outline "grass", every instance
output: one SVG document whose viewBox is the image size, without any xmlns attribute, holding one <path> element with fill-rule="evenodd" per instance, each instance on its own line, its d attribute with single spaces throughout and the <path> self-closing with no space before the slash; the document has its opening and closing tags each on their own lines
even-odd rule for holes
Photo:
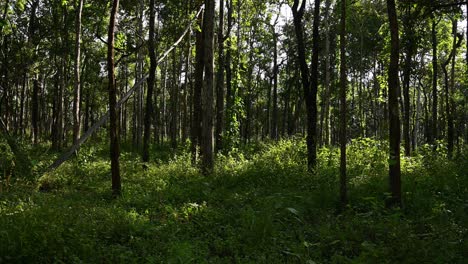
<svg viewBox="0 0 468 264">
<path fill-rule="evenodd" d="M 113 200 L 110 189 L 110 165 L 105 147 L 99 145 L 82 149 L 77 157 L 53 172 L 40 177 L 24 179 L 16 176 L 10 190 L 0 193 L 0 263 L 22 262 L 49 263 L 53 262 L 143 263 L 463 263 L 468 257 L 468 155 L 461 153 L 454 161 L 448 161 L 442 152 L 434 154 L 423 146 L 412 158 L 402 158 L 404 205 L 402 209 L 387 210 L 384 206 L 387 188 L 387 165 L 386 144 L 368 139 L 352 141 L 348 148 L 348 164 L 350 203 L 344 212 L 337 213 L 339 151 L 323 147 L 319 152 L 318 170 L 315 176 L 306 172 L 306 149 L 303 140 L 286 140 L 278 143 L 258 144 L 217 157 L 217 164 L 213 175 L 203 176 L 190 163 L 190 156 L 182 149 L 174 156 L 164 147 L 152 150 L 154 155 L 146 170 L 135 153 L 125 152 L 121 158 L 123 196 Z M 44 146 L 28 149 L 36 175 L 52 161 L 56 154 L 47 152 Z"/>
</svg>

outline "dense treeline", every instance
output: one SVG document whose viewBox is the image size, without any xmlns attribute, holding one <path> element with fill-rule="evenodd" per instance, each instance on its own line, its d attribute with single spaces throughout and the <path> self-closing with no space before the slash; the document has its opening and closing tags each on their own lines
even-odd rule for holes
<svg viewBox="0 0 468 264">
<path fill-rule="evenodd" d="M 314 171 L 317 146 L 344 145 L 353 138 L 366 137 L 389 140 L 391 145 L 390 167 L 399 164 L 400 135 L 404 155 L 408 156 L 421 145 L 446 146 L 449 158 L 458 154 L 468 138 L 467 121 L 468 116 L 466 83 L 468 71 L 466 49 L 463 3 L 451 1 L 390 1 L 315 1 L 313 6 L 299 0 L 291 2 L 238 0 L 176 1 L 127 1 L 110 5 L 104 2 L 39 0 L 2 1 L 0 26 L 1 72 L 0 116 L 3 132 L 38 144 L 50 142 L 55 150 L 62 151 L 79 142 L 79 138 L 110 109 L 110 135 L 113 147 L 114 175 L 118 170 L 119 141 L 130 145 L 142 155 L 144 161 L 150 161 L 149 145 L 169 141 L 174 149 L 191 142 L 194 162 L 201 155 L 202 168 L 207 172 L 213 169 L 214 152 L 227 151 L 253 141 L 284 138 L 299 134 L 307 135 L 309 168 Z M 118 103 L 134 84 L 138 85 L 127 102 Z M 343 154 L 343 174 L 347 171 Z M 197 12 L 204 5 L 204 12 Z M 391 174 L 398 174 L 396 167 Z"/>
</svg>

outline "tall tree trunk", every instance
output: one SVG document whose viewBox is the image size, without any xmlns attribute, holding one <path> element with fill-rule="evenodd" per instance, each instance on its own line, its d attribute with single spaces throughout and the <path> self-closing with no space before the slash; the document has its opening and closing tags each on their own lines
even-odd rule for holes
<svg viewBox="0 0 468 264">
<path fill-rule="evenodd" d="M 409 7 L 409 11 L 404 20 L 407 33 L 406 36 L 408 39 L 406 42 L 406 54 L 404 68 L 404 81 L 403 85 L 404 111 L 403 116 L 404 120 L 403 125 L 404 147 L 404 152 L 407 157 L 411 155 L 410 132 L 410 97 L 409 93 L 411 76 L 412 62 L 413 50 L 414 52 L 413 43 L 415 42 L 413 30 L 412 28 L 413 26 L 411 22 L 411 7 Z"/>
<path fill-rule="evenodd" d="M 213 145 L 213 115 L 214 111 L 213 106 L 213 92 L 214 84 L 213 80 L 214 76 L 214 52 L 213 48 L 214 42 L 214 20 L 215 0 L 205 0 L 205 10 L 203 27 L 204 41 L 204 59 L 205 73 L 204 86 L 202 92 L 203 101 L 202 106 L 202 139 L 201 144 L 202 166 L 203 173 L 210 173 L 213 169 L 214 164 Z"/>
<path fill-rule="evenodd" d="M 232 83 L 232 75 L 233 77 L 232 68 L 232 45 L 231 32 L 233 25 L 233 0 L 228 0 L 227 5 L 227 12 L 228 10 L 227 19 L 227 31 L 226 35 L 227 39 L 227 46 L 225 66 L 226 74 L 226 91 L 225 124 L 225 131 L 230 140 L 232 135 L 231 130 L 233 125 L 232 122 L 234 112 L 233 111 L 234 99 Z"/>
<path fill-rule="evenodd" d="M 149 7 L 150 14 L 149 23 L 149 29 L 148 48 L 150 59 L 150 69 L 148 79 L 148 87 L 146 99 L 146 108 L 144 122 L 144 130 L 143 149 L 143 153 L 142 158 L 143 162 L 148 162 L 150 157 L 149 152 L 149 148 L 151 121 L 152 112 L 153 106 L 153 102 L 152 102 L 154 86 L 156 69 L 156 57 L 154 41 L 155 35 L 155 13 L 154 0 L 150 0 Z"/>
<path fill-rule="evenodd" d="M 444 73 L 445 85 L 445 111 L 447 122 L 447 155 L 450 160 L 453 156 L 454 140 L 454 119 L 453 115 L 455 111 L 454 109 L 454 105 L 453 95 L 455 87 L 455 79 L 454 81 L 455 73 L 455 62 L 457 49 L 461 44 L 462 39 L 461 37 L 457 43 L 457 21 L 455 18 L 452 22 L 452 26 L 453 40 L 452 49 L 449 56 L 442 66 L 442 69 Z M 451 70 L 450 83 L 449 80 L 449 76 L 448 72 L 447 67 L 451 62 Z"/>
<path fill-rule="evenodd" d="M 173 53 L 172 70 L 172 85 L 170 95 L 170 115 L 171 119 L 170 126 L 170 134 L 171 146 L 174 151 L 177 148 L 178 132 L 178 109 L 179 89 L 179 85 L 177 75 L 178 77 L 177 58 L 177 49 L 174 49 Z"/>
<path fill-rule="evenodd" d="M 274 48 L 273 57 L 273 83 L 272 106 L 272 116 L 271 127 L 270 138 L 274 140 L 278 140 L 278 65 L 277 61 L 278 57 L 277 43 L 278 37 L 275 29 L 275 25 L 272 26 L 273 32 L 273 50 Z"/>
<path fill-rule="evenodd" d="M 225 68 L 224 51 L 224 36 L 223 32 L 224 26 L 224 0 L 219 0 L 219 16 L 218 39 L 218 68 L 216 84 L 216 113 L 215 150 L 218 151 L 222 149 L 222 142 L 224 122 L 224 72 Z"/>
<path fill-rule="evenodd" d="M 73 121 L 74 125 L 73 130 L 73 141 L 75 145 L 77 143 L 80 136 L 81 124 L 80 115 L 81 117 L 81 93 L 80 70 L 80 56 L 81 48 L 80 50 L 81 38 L 81 20 L 83 4 L 83 0 L 75 0 L 79 3 L 77 3 L 76 17 L 75 24 L 76 22 L 75 41 L 75 64 L 74 73 L 75 77 L 74 90 L 73 113 Z"/>
<path fill-rule="evenodd" d="M 329 117 L 330 101 L 329 102 L 330 94 L 330 70 L 331 72 L 330 65 L 331 58 L 330 53 L 330 26 L 331 0 L 327 0 L 325 3 L 324 24 L 325 31 L 325 49 L 324 53 L 325 61 L 325 68 L 324 66 L 325 78 L 323 96 L 321 105 L 320 130 L 320 138 L 321 144 L 330 145 Z"/>
<path fill-rule="evenodd" d="M 303 0 L 299 8 L 299 0 L 295 0 L 292 8 L 294 24 L 298 47 L 298 57 L 300 66 L 301 76 L 302 83 L 304 96 L 306 101 L 307 115 L 307 133 L 308 166 L 309 170 L 313 170 L 315 166 L 315 156 L 316 156 L 313 135 L 314 134 L 313 129 L 312 120 L 313 122 L 313 110 L 311 96 L 312 98 L 311 86 L 310 88 L 309 69 L 306 60 L 305 44 L 304 39 L 304 32 L 303 25 L 302 21 L 305 9 L 306 2 L 307 1 Z M 296 107 L 300 107 L 299 105 Z"/>
<path fill-rule="evenodd" d="M 388 202 L 388 206 L 401 206 L 401 180 L 400 157 L 400 124 L 399 115 L 398 94 L 399 78 L 398 74 L 399 70 L 399 39 L 397 14 L 395 4 L 395 0 L 387 0 L 388 18 L 389 18 L 391 38 L 391 44 L 390 63 L 388 71 L 388 92 L 389 114 L 389 121 L 390 125 L 389 132 L 390 149 L 389 162 L 389 180 L 390 184 L 391 198 Z"/>
<path fill-rule="evenodd" d="M 195 61 L 196 59 L 195 76 L 194 88 L 193 97 L 193 110 L 192 121 L 191 138 L 191 142 L 192 162 L 196 164 L 198 157 L 198 149 L 200 145 L 201 135 L 201 123 L 202 105 L 201 101 L 202 97 L 203 80 L 204 64 L 204 50 L 203 46 L 204 42 L 204 35 L 201 31 L 197 31 L 196 36 L 196 54 Z M 202 29 L 204 24 L 203 19 L 204 15 L 200 15 L 198 19 L 198 26 Z"/>
<path fill-rule="evenodd" d="M 341 6 L 340 45 L 340 202 L 343 209 L 347 203 L 347 186 L 346 163 L 346 106 L 346 88 L 347 84 L 346 67 L 346 4 L 346 0 L 341 0 Z"/>
<path fill-rule="evenodd" d="M 113 196 L 120 196 L 121 192 L 121 185 L 119 161 L 119 157 L 120 155 L 118 119 L 116 106 L 117 94 L 114 67 L 114 36 L 117 12 L 119 4 L 119 0 L 113 0 L 112 10 L 111 11 L 108 32 L 107 66 L 108 70 L 108 85 L 109 101 L 110 123 L 110 155 L 111 161 L 112 183 Z"/>
<path fill-rule="evenodd" d="M 39 130 L 38 126 L 39 112 L 39 106 L 38 102 L 39 92 L 39 81 L 35 78 L 33 85 L 33 90 L 31 104 L 32 109 L 31 116 L 32 116 L 31 121 L 33 136 L 33 143 L 36 144 L 38 143 L 38 138 Z"/>
<path fill-rule="evenodd" d="M 308 159 L 309 169 L 315 170 L 316 166 L 317 152 L 316 154 L 317 142 L 317 102 L 318 80 L 319 47 L 320 40 L 319 39 L 320 8 L 320 0 L 315 0 L 314 12 L 313 27 L 312 54 L 311 70 L 310 93 L 306 100 L 307 113 L 308 123 L 307 131 Z"/>
<path fill-rule="evenodd" d="M 438 120 L 437 114 L 438 96 L 437 90 L 438 76 L 438 61 L 437 48 L 438 44 L 437 37 L 437 26 L 438 22 L 435 21 L 435 18 L 433 18 L 432 25 L 431 33 L 432 43 L 432 65 L 433 69 L 432 84 L 432 103 L 433 101 L 432 108 L 432 131 L 430 134 L 431 137 L 429 142 L 433 145 L 434 151 L 437 147 L 436 141 L 438 138 L 438 128 L 437 124 Z"/>
</svg>

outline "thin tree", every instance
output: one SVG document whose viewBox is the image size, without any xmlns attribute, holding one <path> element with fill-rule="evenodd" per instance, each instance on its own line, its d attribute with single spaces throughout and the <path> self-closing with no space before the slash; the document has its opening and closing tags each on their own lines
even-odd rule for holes
<svg viewBox="0 0 468 264">
<path fill-rule="evenodd" d="M 391 44 L 390 63 L 388 71 L 388 96 L 389 118 L 389 139 L 390 143 L 389 158 L 389 181 L 390 183 L 391 199 L 387 201 L 389 206 L 401 206 L 401 180 L 400 157 L 400 126 L 398 101 L 399 71 L 399 42 L 398 21 L 395 3 L 395 0 L 387 0 L 387 9 L 390 28 Z"/>
<path fill-rule="evenodd" d="M 437 48 L 438 44 L 437 37 L 437 27 L 438 21 L 437 23 L 434 17 L 432 19 L 431 37 L 432 39 L 432 65 L 433 69 L 432 84 L 432 122 L 430 137 L 430 142 L 433 146 L 433 149 L 436 150 L 437 146 L 436 141 L 438 138 L 438 128 L 437 124 L 438 120 L 438 111 L 437 113 L 438 97 L 437 87 L 438 79 L 438 59 Z"/>
<path fill-rule="evenodd" d="M 143 162 L 149 162 L 149 148 L 151 121 L 151 117 L 153 110 L 153 100 L 152 102 L 154 86 L 156 67 L 156 60 L 155 45 L 154 41 L 155 37 L 155 13 L 154 0 L 150 0 L 150 3 L 149 12 L 150 10 L 149 27 L 148 50 L 150 58 L 150 69 L 148 79 L 148 87 L 146 101 L 146 108 L 144 120 L 144 128 L 143 149 L 143 153 L 142 158 Z"/>
<path fill-rule="evenodd" d="M 218 68 L 216 84 L 216 116 L 215 147 L 216 151 L 221 150 L 222 146 L 222 141 L 224 121 L 224 72 L 225 68 L 224 49 L 224 36 L 223 32 L 224 26 L 224 0 L 219 0 L 219 14 L 218 39 Z"/>
<path fill-rule="evenodd" d="M 114 37 L 116 18 L 119 4 L 119 0 L 113 0 L 112 10 L 111 11 L 108 32 L 107 66 L 108 70 L 108 85 L 109 101 L 110 123 L 110 153 L 111 161 L 112 183 L 113 196 L 120 196 L 121 192 L 121 184 L 119 162 L 120 149 L 119 142 L 118 118 L 116 106 L 117 93 L 114 69 Z"/>
<path fill-rule="evenodd" d="M 346 67 L 346 56 L 345 52 L 346 42 L 346 0 L 342 0 L 341 3 L 340 43 L 340 201 L 343 208 L 347 203 L 347 186 L 346 163 L 346 88 L 347 84 Z"/>
<path fill-rule="evenodd" d="M 320 1 L 316 0 L 315 4 L 313 28 L 313 50 L 311 75 L 309 79 L 309 69 L 307 65 L 306 58 L 303 23 L 302 22 L 304 14 L 306 2 L 305 0 L 301 1 L 301 5 L 299 5 L 299 0 L 294 0 L 294 3 L 292 7 L 293 19 L 297 41 L 298 47 L 298 57 L 300 66 L 301 78 L 306 105 L 307 113 L 307 133 L 308 167 L 310 171 L 314 171 L 316 164 L 316 122 L 317 106 L 316 104 L 318 68 L 318 36 L 319 34 L 318 29 L 320 10 Z"/>
<path fill-rule="evenodd" d="M 457 20 L 453 18 L 452 23 L 452 30 L 453 36 L 452 49 L 446 61 L 442 63 L 441 67 L 443 71 L 444 75 L 445 89 L 445 112 L 447 120 L 447 154 L 448 158 L 452 158 L 454 145 L 454 119 L 453 115 L 455 111 L 455 105 L 453 100 L 453 96 L 455 83 L 454 77 L 455 71 L 455 62 L 457 49 L 461 44 L 462 38 L 461 35 L 457 42 Z M 449 79 L 449 73 L 447 67 L 451 62 L 451 71 L 450 82 Z"/>
<path fill-rule="evenodd" d="M 33 91 L 31 101 L 31 108 L 32 106 L 31 113 L 31 121 L 33 136 L 33 143 L 36 144 L 38 143 L 39 125 L 38 127 L 39 117 L 39 98 L 38 100 L 39 94 L 39 88 L 40 90 L 39 83 L 39 82 L 36 78 L 33 82 Z"/>
<path fill-rule="evenodd" d="M 205 71 L 204 86 L 202 92 L 202 99 L 203 97 L 202 108 L 203 113 L 202 118 L 202 139 L 201 144 L 202 166 L 203 173 L 208 173 L 212 171 L 214 165 L 213 144 L 213 138 L 214 134 L 213 127 L 213 117 L 214 111 L 213 107 L 214 73 L 214 16 L 215 4 L 214 0 L 205 0 L 205 10 L 203 26 L 203 41 L 204 57 L 203 55 Z"/>
<path fill-rule="evenodd" d="M 77 4 L 76 8 L 75 33 L 75 64 L 74 73 L 75 77 L 74 90 L 73 113 L 73 143 L 75 144 L 79 141 L 81 126 L 80 117 L 81 107 L 80 109 L 81 99 L 81 92 L 80 69 L 80 58 L 81 48 L 80 50 L 81 42 L 81 28 L 82 24 L 81 21 L 83 4 L 83 0 L 76 0 Z"/>
</svg>

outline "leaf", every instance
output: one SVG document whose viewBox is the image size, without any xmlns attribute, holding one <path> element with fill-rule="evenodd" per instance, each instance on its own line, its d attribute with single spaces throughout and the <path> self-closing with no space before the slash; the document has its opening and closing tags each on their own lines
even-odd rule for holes
<svg viewBox="0 0 468 264">
<path fill-rule="evenodd" d="M 299 212 L 294 208 L 288 207 L 290 208 L 286 208 L 286 210 L 287 210 L 293 214 L 297 216 L 299 216 Z"/>
</svg>

